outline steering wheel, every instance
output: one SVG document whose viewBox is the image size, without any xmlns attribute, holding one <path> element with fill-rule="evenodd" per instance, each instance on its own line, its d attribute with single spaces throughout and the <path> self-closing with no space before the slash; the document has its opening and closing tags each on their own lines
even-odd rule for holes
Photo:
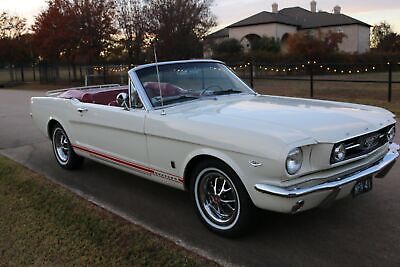
<svg viewBox="0 0 400 267">
<path fill-rule="evenodd" d="M 206 95 L 205 94 L 206 92 L 213 88 L 219 89 L 222 90 L 224 89 L 220 86 L 218 85 L 212 85 L 208 87 L 203 90 L 200 94 L 200 96 Z"/>
</svg>

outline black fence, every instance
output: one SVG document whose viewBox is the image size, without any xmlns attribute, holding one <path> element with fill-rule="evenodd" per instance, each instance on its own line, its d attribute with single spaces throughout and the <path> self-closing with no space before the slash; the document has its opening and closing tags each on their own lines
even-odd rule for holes
<svg viewBox="0 0 400 267">
<path fill-rule="evenodd" d="M 394 85 L 400 85 L 400 62 L 373 63 L 361 64 L 319 63 L 315 61 L 308 61 L 308 62 L 293 64 L 279 64 L 257 63 L 250 62 L 246 63 L 232 63 L 227 65 L 242 78 L 247 81 L 252 88 L 258 87 L 256 85 L 259 80 L 287 82 L 306 82 L 308 85 L 308 96 L 314 98 L 318 83 L 329 83 L 337 85 L 339 83 L 348 83 L 356 85 L 348 88 L 357 88 L 357 84 L 361 86 L 367 84 L 376 85 L 377 90 L 381 91 L 385 88 L 387 101 L 392 103 L 393 97 Z"/>
<path fill-rule="evenodd" d="M 228 64 L 232 69 L 253 88 L 262 93 L 280 95 L 326 98 L 337 98 L 342 96 L 346 100 L 360 97 L 391 102 L 400 100 L 400 62 L 356 64 L 322 63 L 313 61 L 299 63 L 277 64 L 254 62 Z M 71 85 L 75 86 L 84 85 L 108 84 L 112 83 L 126 84 L 128 80 L 127 72 L 131 67 L 127 65 L 106 65 L 86 66 L 82 65 L 72 66 L 64 65 L 31 64 L 22 66 L 7 66 L 0 69 L 0 87 L 6 87 L 21 83 L 34 82 Z"/>
<path fill-rule="evenodd" d="M 33 64 L 18 66 L 11 65 L 0 68 L 0 86 L 5 87 L 28 82 L 39 82 L 43 84 L 57 84 L 84 85 L 107 84 L 112 83 L 127 84 L 128 76 L 127 72 L 129 69 L 129 65 L 107 65 L 91 66 L 79 65 L 75 66 L 63 65 Z"/>
</svg>

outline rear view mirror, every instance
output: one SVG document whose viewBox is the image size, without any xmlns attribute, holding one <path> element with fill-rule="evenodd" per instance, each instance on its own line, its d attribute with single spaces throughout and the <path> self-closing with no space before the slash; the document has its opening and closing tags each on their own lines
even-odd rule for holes
<svg viewBox="0 0 400 267">
<path fill-rule="evenodd" d="M 128 101 L 129 101 L 128 98 L 128 94 L 124 93 L 119 93 L 116 98 L 116 103 L 117 101 L 118 106 L 122 107 L 127 110 L 129 110 Z"/>
</svg>

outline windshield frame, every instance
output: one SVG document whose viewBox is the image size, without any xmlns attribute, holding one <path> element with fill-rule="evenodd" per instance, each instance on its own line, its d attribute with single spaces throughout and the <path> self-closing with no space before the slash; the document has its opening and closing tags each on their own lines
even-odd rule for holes
<svg viewBox="0 0 400 267">
<path fill-rule="evenodd" d="M 234 95 L 257 95 L 257 93 L 252 89 L 240 78 L 233 72 L 231 68 L 221 61 L 215 60 L 184 60 L 182 61 L 173 61 L 148 64 L 139 66 L 135 68 L 130 70 L 128 73 L 142 101 L 146 111 L 163 109 L 196 101 L 200 101 L 206 99 L 229 96 Z M 157 64 L 158 66 L 171 65 L 177 64 L 176 65 L 188 64 L 191 63 L 213 63 L 220 64 L 226 67 L 227 71 L 232 75 L 232 77 L 236 80 L 244 87 L 249 91 L 235 94 L 202 96 L 198 98 L 181 102 L 173 103 L 166 105 L 158 106 L 154 106 L 149 97 L 140 79 L 139 79 L 137 71 L 148 68 L 154 68 Z"/>
</svg>

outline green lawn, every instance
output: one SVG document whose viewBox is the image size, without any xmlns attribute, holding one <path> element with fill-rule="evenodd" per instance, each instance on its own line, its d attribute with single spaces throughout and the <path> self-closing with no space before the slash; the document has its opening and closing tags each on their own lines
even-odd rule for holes
<svg viewBox="0 0 400 267">
<path fill-rule="evenodd" d="M 32 265 L 63 266 L 67 265 L 114 266 L 211 266 L 216 264 L 208 261 L 170 242 L 101 209 L 76 196 L 70 192 L 54 184 L 37 174 L 4 157 L 0 157 L 0 266 L 21 266 Z"/>
<path fill-rule="evenodd" d="M 349 80 L 367 80 L 382 81 L 385 83 L 359 83 L 318 81 L 314 83 L 314 99 L 322 99 L 348 102 L 364 104 L 379 106 L 390 110 L 400 116 L 400 83 L 393 83 L 392 88 L 392 102 L 388 103 L 388 84 L 384 81 L 387 81 L 387 73 L 367 73 L 369 74 L 333 75 L 315 76 L 315 79 Z M 254 89 L 261 94 L 288 96 L 310 98 L 310 81 L 280 80 L 276 80 L 257 78 L 254 81 Z M 400 81 L 400 72 L 393 72 L 393 81 Z M 293 78 L 293 76 L 283 76 L 280 78 Z M 303 78 L 308 79 L 308 76 L 300 76 L 299 78 Z M 247 84 L 250 81 L 246 80 Z"/>
</svg>

